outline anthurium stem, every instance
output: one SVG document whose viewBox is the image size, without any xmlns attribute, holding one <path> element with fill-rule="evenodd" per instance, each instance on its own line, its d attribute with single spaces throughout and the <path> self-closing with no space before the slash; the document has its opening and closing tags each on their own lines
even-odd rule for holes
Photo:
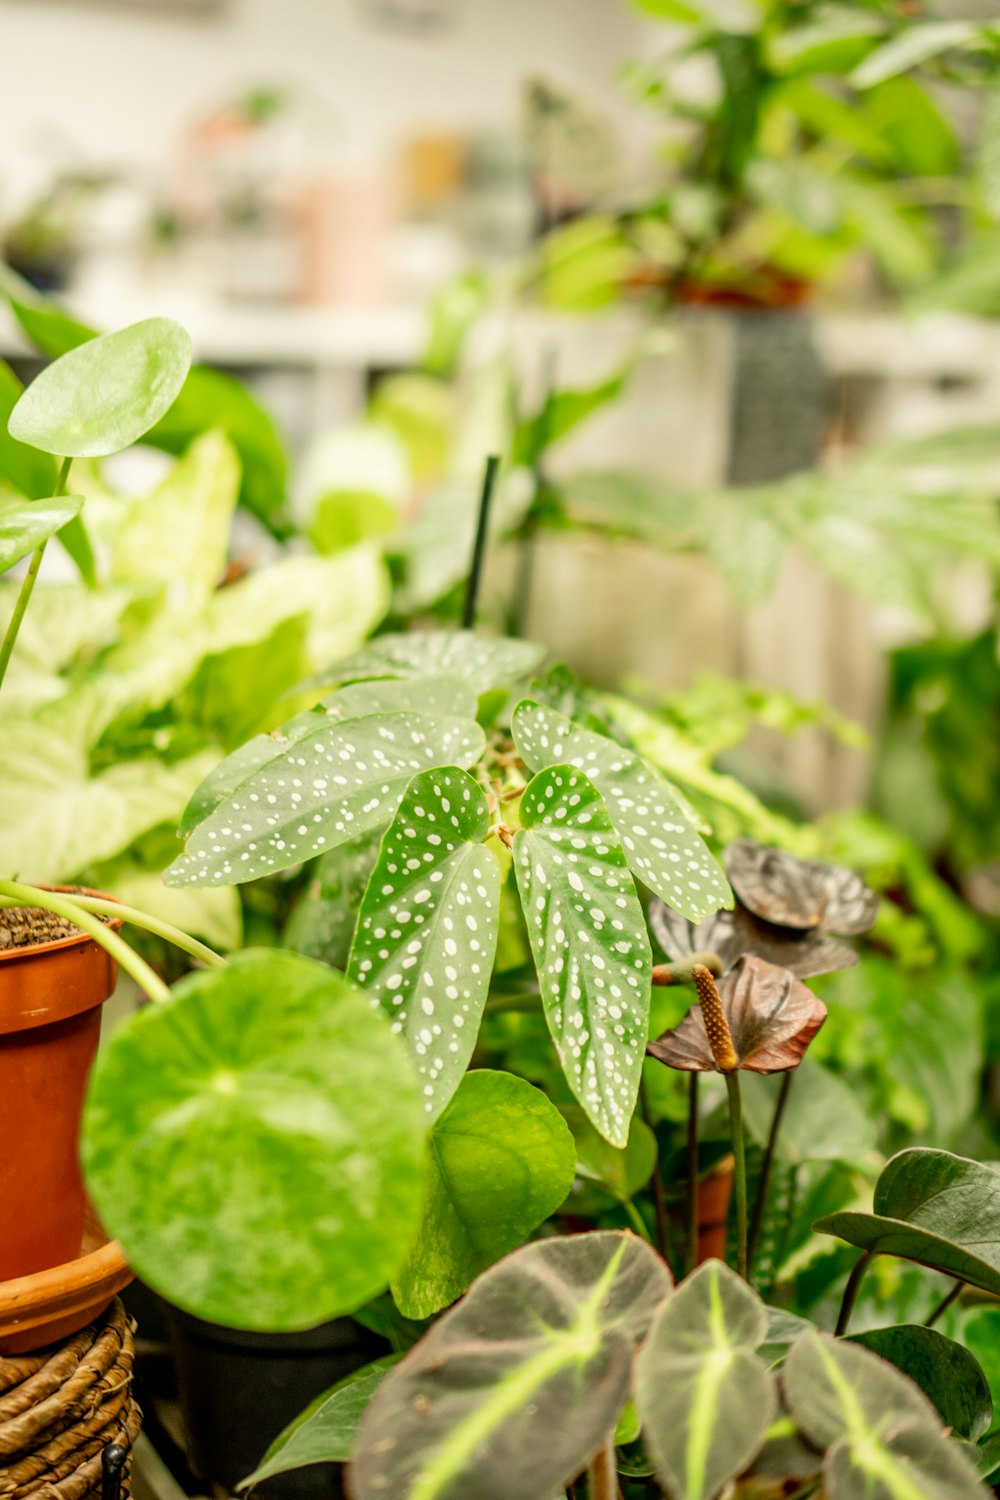
<svg viewBox="0 0 1000 1500">
<path fill-rule="evenodd" d="M 55 893 L 12 881 L 0 881 L 0 896 L 12 898 L 17 906 L 42 908 L 62 917 L 90 935 L 117 961 L 120 966 L 152 1000 L 162 1001 L 170 998 L 170 989 L 148 964 L 112 929 L 95 914 L 86 910 L 65 893 Z"/>
<path fill-rule="evenodd" d="M 713 951 L 698 951 L 678 960 L 654 966 L 652 973 L 652 984 L 659 986 L 692 983 L 694 978 L 693 971 L 695 967 L 705 967 L 714 978 L 721 978 L 725 971 L 722 961 Z"/>
<path fill-rule="evenodd" d="M 748 1264 L 751 1268 L 763 1221 L 778 1136 L 794 1078 L 794 1071 L 790 1070 L 784 1073 L 776 1102 L 762 1164 L 752 1218 L 748 1236 Z"/>
<path fill-rule="evenodd" d="M 740 1088 L 738 1071 L 724 1074 L 728 1094 L 731 1136 L 735 1163 L 734 1178 L 734 1192 L 737 1222 L 737 1269 L 740 1276 L 748 1280 L 747 1241 L 747 1186 Z"/>
<path fill-rule="evenodd" d="M 693 1272 L 697 1265 L 699 1204 L 698 1143 L 699 1121 L 698 1092 L 699 1074 L 692 1071 L 689 1076 L 687 1148 L 686 1229 L 686 1274 Z"/>
<path fill-rule="evenodd" d="M 116 917 L 129 924 L 139 927 L 164 940 L 210 967 L 225 967 L 228 961 L 212 949 L 168 922 L 117 901 L 74 893 L 70 899 L 81 909 L 95 914 Z M 0 907 L 22 906 L 24 902 L 0 896 Z"/>
<path fill-rule="evenodd" d="M 836 1336 L 842 1336 L 846 1333 L 859 1291 L 865 1275 L 873 1259 L 872 1253 L 866 1250 L 862 1253 L 851 1272 L 845 1287 L 835 1332 Z"/>
<path fill-rule="evenodd" d="M 492 454 L 487 457 L 482 485 L 473 550 L 462 616 L 462 628 L 469 629 L 474 628 L 484 560 L 488 541 L 490 512 L 500 460 L 498 455 Z"/>
<path fill-rule="evenodd" d="M 0 688 L 2 686 L 25 613 L 32 594 L 47 544 L 43 541 L 33 553 L 0 648 Z M 72 459 L 66 458 L 61 467 L 52 498 L 58 498 L 64 494 Z"/>
<path fill-rule="evenodd" d="M 962 1280 L 956 1280 L 953 1286 L 937 1305 L 925 1322 L 924 1327 L 932 1328 L 948 1308 L 959 1296 L 965 1284 Z"/>
</svg>

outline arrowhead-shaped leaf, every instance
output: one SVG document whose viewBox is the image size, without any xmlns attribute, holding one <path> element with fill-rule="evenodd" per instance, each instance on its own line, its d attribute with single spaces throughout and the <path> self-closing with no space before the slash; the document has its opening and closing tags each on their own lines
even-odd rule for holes
<svg viewBox="0 0 1000 1500">
<path fill-rule="evenodd" d="M 382 1384 L 362 1421 L 348 1480 L 352 1500 L 496 1500 L 548 1500 L 584 1466 L 614 1428 L 627 1398 L 634 1350 L 671 1285 L 668 1270 L 653 1250 L 637 1237 L 605 1232 L 545 1240 L 518 1250 L 480 1277 L 458 1307 L 445 1314 Z"/>
<path fill-rule="evenodd" d="M 484 733 L 473 720 L 401 712 L 372 714 L 331 724 L 321 715 L 317 724 L 242 781 L 233 794 L 195 827 L 186 850 L 165 873 L 168 885 L 235 884 L 284 869 L 387 823 L 392 817 L 411 778 L 428 767 L 472 764 L 484 750 Z"/>
<path fill-rule="evenodd" d="M 63 496 L 58 498 L 28 501 L 0 494 L 0 572 L 6 571 L 22 558 L 32 552 L 79 514 L 84 502 L 81 496 Z"/>
<path fill-rule="evenodd" d="M 408 1318 L 426 1318 L 446 1307 L 464 1292 L 478 1274 L 527 1239 L 531 1232 L 561 1205 L 572 1187 L 576 1155 L 572 1137 L 557 1109 L 538 1088 L 507 1072 L 479 1070 L 465 1074 L 453 1099 L 428 1136 L 428 1187 L 421 1227 L 405 1265 L 392 1284 L 398 1309 Z"/>
<path fill-rule="evenodd" d="M 403 1034 L 415 1058 L 427 1119 L 437 1119 L 459 1085 L 475 1046 L 493 967 L 498 931 L 500 874 L 496 859 L 484 845 L 491 822 L 483 791 L 465 771 L 444 767 L 414 776 L 384 837 L 360 910 L 347 972 L 390 1017 L 393 1030 Z"/>
<path fill-rule="evenodd" d="M 598 1131 L 615 1146 L 625 1147 L 637 1095 L 648 1028 L 651 957 L 641 906 L 604 802 L 586 775 L 570 766 L 555 766 L 534 777 L 521 801 L 521 828 L 514 840 L 514 866 L 548 1024 L 569 1084 Z"/>
<path fill-rule="evenodd" d="M 422 677 L 427 674 L 446 674 L 459 677 L 473 686 L 478 694 L 517 679 L 531 670 L 544 656 L 546 648 L 531 642 L 515 639 L 489 637 L 469 631 L 439 631 L 387 634 L 379 637 L 317 678 L 318 682 L 346 682 L 379 677 L 398 678 Z"/>
<path fill-rule="evenodd" d="M 817 1232 L 835 1235 L 874 1254 L 891 1254 L 939 1270 L 995 1295 L 1000 1295 L 1000 1176 L 990 1168 L 945 1151 L 913 1147 L 900 1152 L 889 1161 L 876 1182 L 873 1214 L 843 1211 L 822 1218 L 813 1226 Z"/>
<path fill-rule="evenodd" d="M 9 433 L 18 441 L 59 456 L 107 456 L 131 446 L 159 421 L 176 399 L 186 379 L 191 361 L 191 338 L 181 326 L 166 318 L 152 318 L 105 336 L 95 338 L 66 353 L 42 371 L 19 399 L 8 420 Z"/>
<path fill-rule="evenodd" d="M 783 1389 L 793 1417 L 808 1440 L 824 1451 L 824 1493 L 832 1500 L 855 1500 L 862 1495 L 869 1500 L 984 1500 L 985 1492 L 974 1469 L 956 1444 L 949 1440 L 933 1406 L 913 1383 L 890 1365 L 856 1344 L 809 1331 L 794 1345 L 783 1371 Z"/>
<path fill-rule="evenodd" d="M 227 967 L 189 975 L 176 986 L 170 1000 L 138 1012 L 116 1031 L 95 1065 L 85 1112 L 82 1153 L 88 1187 L 102 1220 L 121 1243 L 138 1274 L 169 1300 L 205 1319 L 235 1327 L 276 1331 L 308 1327 L 358 1307 L 378 1293 L 398 1268 L 418 1223 L 423 1189 L 423 1142 L 419 1092 L 407 1052 L 360 991 L 336 972 L 279 949 L 242 954 Z"/>
<path fill-rule="evenodd" d="M 564 762 L 583 770 L 601 792 L 631 870 L 666 903 L 694 922 L 721 906 L 731 906 L 734 900 L 720 866 L 686 817 L 671 789 L 639 756 L 603 736 L 580 727 L 554 710 L 526 700 L 519 704 L 513 716 L 513 734 L 520 755 L 531 769 L 537 771 Z"/>
<path fill-rule="evenodd" d="M 672 1500 L 714 1500 L 725 1485 L 755 1459 L 777 1408 L 774 1379 L 756 1352 L 768 1334 L 768 1315 L 762 1303 L 740 1278 L 719 1261 L 709 1261 L 681 1284 L 659 1312 L 637 1364 L 636 1402 L 642 1419 L 643 1441 Z"/>
<path fill-rule="evenodd" d="M 960 1436 L 976 1443 L 988 1430 L 993 1417 L 993 1404 L 987 1379 L 977 1360 L 967 1348 L 930 1328 L 919 1325 L 900 1325 L 861 1333 L 851 1338 L 911 1378 L 935 1407 L 943 1423 Z"/>
</svg>

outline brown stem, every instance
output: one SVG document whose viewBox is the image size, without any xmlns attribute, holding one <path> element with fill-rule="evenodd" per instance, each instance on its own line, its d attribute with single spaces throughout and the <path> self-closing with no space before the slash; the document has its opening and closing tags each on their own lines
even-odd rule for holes
<svg viewBox="0 0 1000 1500">
<path fill-rule="evenodd" d="M 956 1280 L 955 1284 L 937 1305 L 925 1322 L 924 1326 L 930 1328 L 935 1324 L 951 1304 L 957 1299 L 965 1284 L 962 1280 Z"/>
<path fill-rule="evenodd" d="M 873 1259 L 873 1252 L 865 1250 L 858 1259 L 846 1283 L 835 1333 L 837 1337 L 845 1336 L 862 1281 Z"/>
<path fill-rule="evenodd" d="M 593 1458 L 589 1467 L 587 1491 L 588 1500 L 622 1500 L 621 1493 L 618 1483 L 614 1440 L 612 1435 Z"/>
</svg>

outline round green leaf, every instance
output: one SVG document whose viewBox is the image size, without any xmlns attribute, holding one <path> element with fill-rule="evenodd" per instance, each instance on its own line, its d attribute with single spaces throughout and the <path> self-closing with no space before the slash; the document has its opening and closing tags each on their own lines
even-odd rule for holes
<svg viewBox="0 0 1000 1500">
<path fill-rule="evenodd" d="M 492 972 L 498 933 L 500 874 L 496 859 L 484 845 L 491 821 L 482 789 L 464 770 L 443 767 L 414 776 L 386 833 L 359 912 L 348 972 L 389 1015 L 393 1031 L 403 1033 L 417 1062 L 427 1118 L 436 1120 L 458 1087 L 475 1047 Z"/>
<path fill-rule="evenodd" d="M 70 496 L 34 501 L 25 501 L 12 496 L 0 494 L 0 572 L 5 571 L 22 558 L 32 552 L 79 514 L 84 502 L 81 496 Z"/>
<path fill-rule="evenodd" d="M 507 1072 L 479 1070 L 465 1074 L 460 1087 L 429 1135 L 428 1190 L 421 1227 L 404 1267 L 393 1282 L 393 1294 L 403 1315 L 417 1320 L 428 1317 L 454 1301 L 484 1269 L 526 1240 L 532 1231 L 563 1203 L 572 1186 L 576 1154 L 571 1135 L 558 1111 L 539 1089 Z"/>
<path fill-rule="evenodd" d="M 171 1301 L 204 1319 L 237 1327 L 276 1331 L 307 1327 L 352 1310 L 376 1294 L 397 1270 L 419 1220 L 423 1177 L 420 1097 L 406 1052 L 364 995 L 341 975 L 294 954 L 271 950 L 245 953 L 225 968 L 190 975 L 177 985 L 170 1000 L 137 1013 L 115 1033 L 94 1069 L 85 1111 L 81 1152 L 88 1186 L 105 1226 L 121 1241 L 135 1272 Z"/>
<path fill-rule="evenodd" d="M 140 439 L 168 411 L 184 384 L 191 362 L 191 340 L 182 326 L 166 318 L 153 318 L 89 341 L 61 356 L 37 376 L 15 405 L 7 426 L 12 437 L 40 450 L 65 457 L 99 457 L 119 452 Z"/>
<path fill-rule="evenodd" d="M 852 1336 L 851 1342 L 859 1343 L 911 1378 L 934 1405 L 945 1425 L 961 1436 L 975 1442 L 988 1431 L 992 1420 L 993 1404 L 986 1376 L 974 1356 L 962 1345 L 929 1328 L 919 1325 L 901 1325 L 866 1332 Z"/>
</svg>

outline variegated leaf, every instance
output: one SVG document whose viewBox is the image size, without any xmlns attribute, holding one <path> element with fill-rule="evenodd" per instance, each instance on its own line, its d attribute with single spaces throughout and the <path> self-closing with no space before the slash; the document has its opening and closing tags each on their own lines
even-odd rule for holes
<svg viewBox="0 0 1000 1500">
<path fill-rule="evenodd" d="M 380 677 L 401 678 L 422 677 L 431 673 L 457 676 L 472 684 L 479 694 L 523 676 L 539 663 L 546 651 L 543 646 L 524 640 L 490 637 L 469 631 L 441 630 L 390 634 L 380 636 L 349 657 L 340 661 L 327 673 L 317 675 L 316 682 L 347 682 Z"/>
</svg>

